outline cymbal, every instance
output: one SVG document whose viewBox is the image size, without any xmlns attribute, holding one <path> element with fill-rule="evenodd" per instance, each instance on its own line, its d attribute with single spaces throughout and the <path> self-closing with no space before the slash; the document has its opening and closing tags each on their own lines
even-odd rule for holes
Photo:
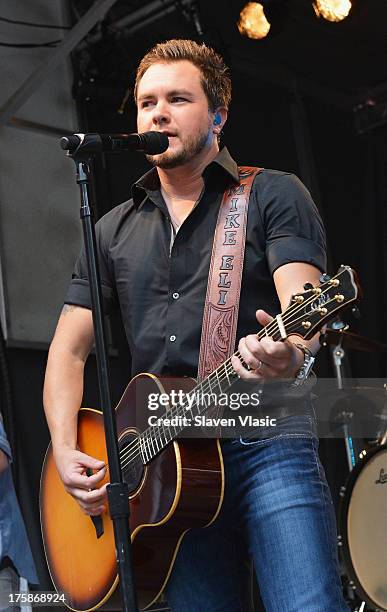
<svg viewBox="0 0 387 612">
<path fill-rule="evenodd" d="M 387 345 L 380 342 L 360 335 L 355 333 L 346 331 L 334 330 L 327 328 L 324 340 L 324 344 L 335 345 L 341 344 L 346 348 L 368 352 L 379 352 L 387 350 Z"/>
<path fill-rule="evenodd" d="M 386 389 L 374 387 L 356 386 L 346 387 L 342 389 L 324 389 L 324 383 L 322 382 L 313 399 L 313 403 L 320 435 L 322 437 L 340 436 L 337 428 L 346 425 L 350 428 L 348 435 L 355 437 L 373 439 L 379 438 L 386 431 L 387 417 L 387 396 Z"/>
</svg>

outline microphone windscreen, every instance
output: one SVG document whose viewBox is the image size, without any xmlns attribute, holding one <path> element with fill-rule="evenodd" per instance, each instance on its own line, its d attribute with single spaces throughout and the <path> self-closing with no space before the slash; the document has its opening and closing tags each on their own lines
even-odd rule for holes
<svg viewBox="0 0 387 612">
<path fill-rule="evenodd" d="M 80 144 L 81 140 L 77 135 L 74 134 L 72 135 L 65 136 L 60 139 L 60 145 L 63 150 L 68 150 L 70 151 L 74 149 Z"/>
<path fill-rule="evenodd" d="M 151 155 L 155 155 L 163 152 L 167 150 L 169 146 L 169 141 L 167 135 L 161 132 L 152 131 L 141 134 L 142 144 L 142 149 L 143 153 Z"/>
</svg>

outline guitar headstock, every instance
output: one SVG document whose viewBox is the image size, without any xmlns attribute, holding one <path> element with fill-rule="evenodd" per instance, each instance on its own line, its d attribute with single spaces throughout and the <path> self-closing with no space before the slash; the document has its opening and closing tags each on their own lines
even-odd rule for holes
<svg viewBox="0 0 387 612">
<path fill-rule="evenodd" d="M 361 297 L 361 289 L 357 279 L 357 275 L 351 267 L 342 265 L 334 276 L 330 277 L 323 275 L 321 284 L 315 287 L 311 287 L 292 296 L 289 306 L 281 315 L 288 335 L 295 334 L 307 339 L 311 337 L 340 311 Z"/>
</svg>

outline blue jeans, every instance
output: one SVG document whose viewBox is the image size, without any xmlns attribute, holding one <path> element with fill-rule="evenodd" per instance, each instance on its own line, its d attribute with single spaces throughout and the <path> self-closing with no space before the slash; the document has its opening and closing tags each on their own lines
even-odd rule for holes
<svg viewBox="0 0 387 612">
<path fill-rule="evenodd" d="M 330 493 L 318 455 L 318 439 L 307 429 L 284 434 L 264 439 L 222 441 L 226 480 L 224 503 L 218 518 L 208 528 L 191 530 L 183 539 L 167 588 L 167 598 L 173 612 L 245 612 L 251 609 L 247 600 L 248 594 L 241 580 L 245 565 L 246 553 L 252 557 L 262 599 L 266 612 L 348 612 L 342 593 L 337 556 L 335 516 Z"/>
</svg>

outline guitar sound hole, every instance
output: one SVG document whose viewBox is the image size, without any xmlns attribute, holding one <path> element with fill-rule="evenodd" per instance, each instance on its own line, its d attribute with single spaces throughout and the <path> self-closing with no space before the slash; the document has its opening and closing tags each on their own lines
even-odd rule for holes
<svg viewBox="0 0 387 612">
<path fill-rule="evenodd" d="M 128 485 L 130 493 L 139 487 L 143 476 L 144 468 L 141 458 L 138 452 L 138 446 L 136 442 L 138 435 L 135 433 L 129 433 L 124 435 L 119 442 L 119 447 L 123 479 Z"/>
</svg>

